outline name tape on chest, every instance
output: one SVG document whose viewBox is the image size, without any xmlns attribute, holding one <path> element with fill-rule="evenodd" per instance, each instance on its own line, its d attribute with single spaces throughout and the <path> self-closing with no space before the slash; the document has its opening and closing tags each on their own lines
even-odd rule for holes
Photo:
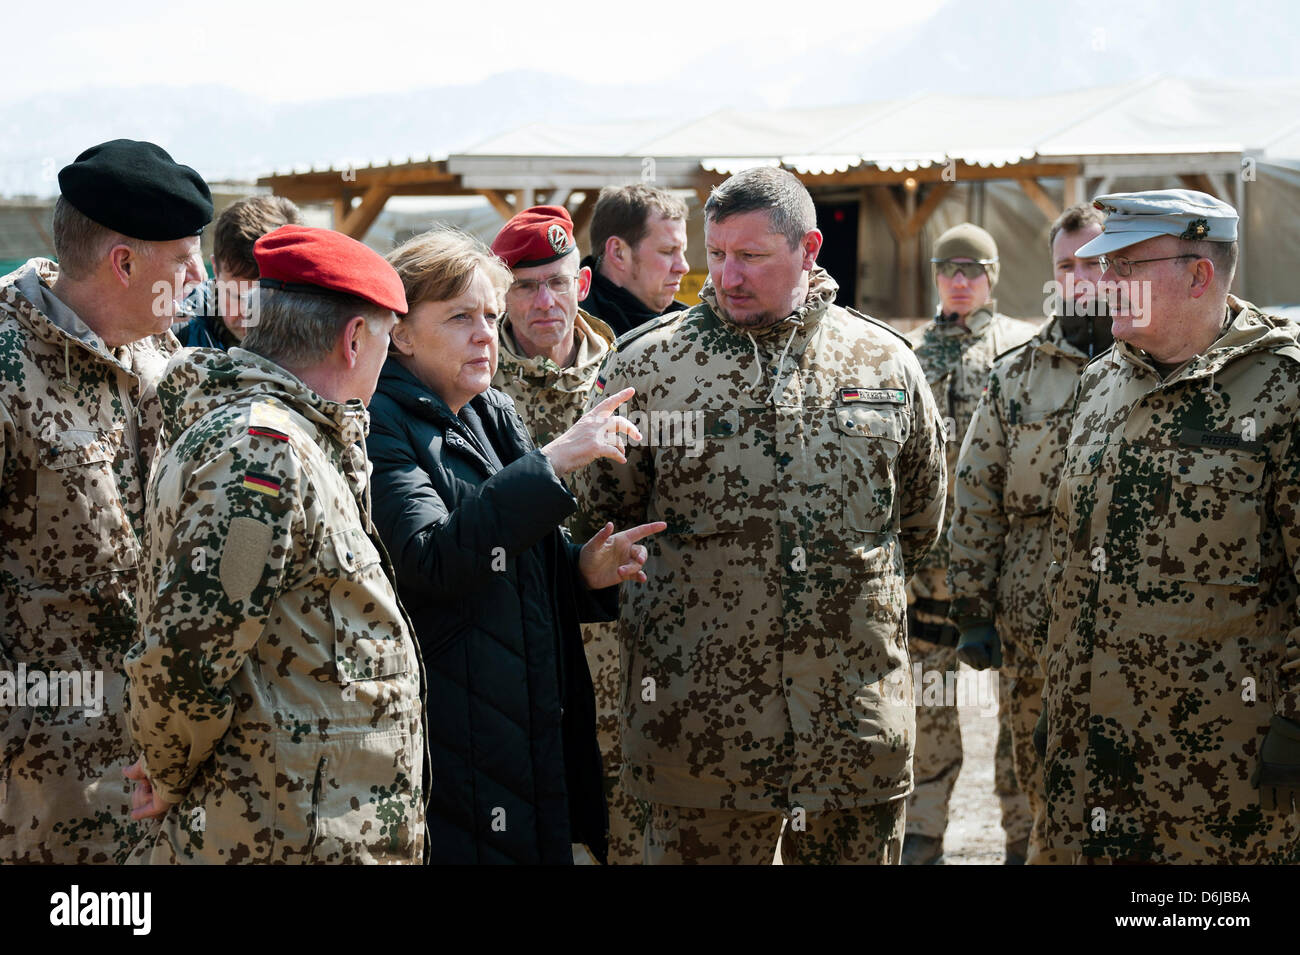
<svg viewBox="0 0 1300 955">
<path fill-rule="evenodd" d="M 1242 435 L 1231 432 L 1216 432 L 1198 429 L 1185 428 L 1180 435 L 1180 443 L 1187 446 L 1240 450 L 1247 452 L 1256 452 L 1262 450 L 1262 442 L 1245 439 Z"/>
<path fill-rule="evenodd" d="M 901 389 L 860 388 L 841 388 L 840 393 L 840 400 L 845 403 L 860 403 L 889 404 L 902 406 L 907 404 L 907 393 Z"/>
</svg>

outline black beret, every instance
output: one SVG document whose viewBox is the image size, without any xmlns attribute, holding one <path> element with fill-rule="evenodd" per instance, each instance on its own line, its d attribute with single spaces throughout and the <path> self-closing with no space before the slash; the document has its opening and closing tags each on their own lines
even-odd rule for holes
<svg viewBox="0 0 1300 955">
<path fill-rule="evenodd" d="M 213 207 L 209 187 L 194 169 L 175 162 L 167 152 L 153 143 L 119 139 L 88 148 L 59 172 L 58 179 L 62 196 L 84 215 L 103 226 L 131 238 L 149 241 L 168 241 L 198 235 L 213 217 Z"/>
</svg>

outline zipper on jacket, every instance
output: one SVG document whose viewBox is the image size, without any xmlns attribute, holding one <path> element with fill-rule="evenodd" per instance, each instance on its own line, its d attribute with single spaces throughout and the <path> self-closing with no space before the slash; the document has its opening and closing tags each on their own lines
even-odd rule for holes
<svg viewBox="0 0 1300 955">
<path fill-rule="evenodd" d="M 124 410 L 126 437 L 140 480 L 142 491 L 147 488 L 149 475 L 143 473 L 142 462 L 139 445 L 139 431 L 142 423 L 139 418 L 141 409 L 134 405 L 130 399 L 129 388 L 123 389 L 120 375 L 114 374 L 114 385 Z M 117 371 L 125 371 L 120 367 Z"/>
<path fill-rule="evenodd" d="M 321 791 L 323 784 L 324 773 L 328 763 L 328 756 L 322 756 L 319 760 L 313 785 L 311 805 L 311 823 L 307 848 L 309 857 L 313 856 L 319 839 L 320 829 L 320 813 Z"/>
</svg>

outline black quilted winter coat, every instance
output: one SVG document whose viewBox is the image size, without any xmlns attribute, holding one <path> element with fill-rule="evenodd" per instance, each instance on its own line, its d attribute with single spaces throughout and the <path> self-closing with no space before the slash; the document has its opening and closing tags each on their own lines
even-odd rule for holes
<svg viewBox="0 0 1300 955">
<path fill-rule="evenodd" d="M 432 773 L 427 814 L 431 863 L 440 864 L 565 864 L 571 862 L 571 842 L 583 842 L 603 862 L 608 825 L 596 735 L 594 696 L 578 623 L 612 619 L 617 613 L 617 588 L 589 592 L 578 571 L 579 549 L 559 527 L 578 504 L 529 437 L 509 397 L 492 388 L 475 398 L 457 415 L 410 372 L 390 358 L 372 400 L 368 452 L 373 465 L 373 518 L 397 571 L 400 597 L 414 624 L 427 671 L 427 731 Z"/>
</svg>

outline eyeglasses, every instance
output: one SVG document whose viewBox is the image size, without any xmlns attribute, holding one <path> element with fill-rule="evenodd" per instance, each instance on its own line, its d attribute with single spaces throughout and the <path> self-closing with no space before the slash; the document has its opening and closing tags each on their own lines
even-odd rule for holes
<svg viewBox="0 0 1300 955">
<path fill-rule="evenodd" d="M 1186 253 L 1177 255 L 1139 260 L 1132 260 L 1124 258 L 1114 258 L 1104 255 L 1098 256 L 1098 262 L 1103 273 L 1112 270 L 1121 278 L 1126 278 L 1131 275 L 1133 266 L 1153 262 L 1191 258 L 1201 258 L 1197 254 Z"/>
<path fill-rule="evenodd" d="M 969 280 L 973 281 L 986 274 L 985 264 L 974 262 L 956 262 L 948 260 L 943 260 L 934 263 L 939 274 L 950 279 L 959 273 Z"/>
<path fill-rule="evenodd" d="M 563 296 L 572 290 L 574 282 L 578 279 L 578 275 L 557 275 L 544 280 L 517 280 L 509 287 L 508 294 L 514 295 L 528 299 L 534 298 L 544 284 L 555 297 Z"/>
</svg>

